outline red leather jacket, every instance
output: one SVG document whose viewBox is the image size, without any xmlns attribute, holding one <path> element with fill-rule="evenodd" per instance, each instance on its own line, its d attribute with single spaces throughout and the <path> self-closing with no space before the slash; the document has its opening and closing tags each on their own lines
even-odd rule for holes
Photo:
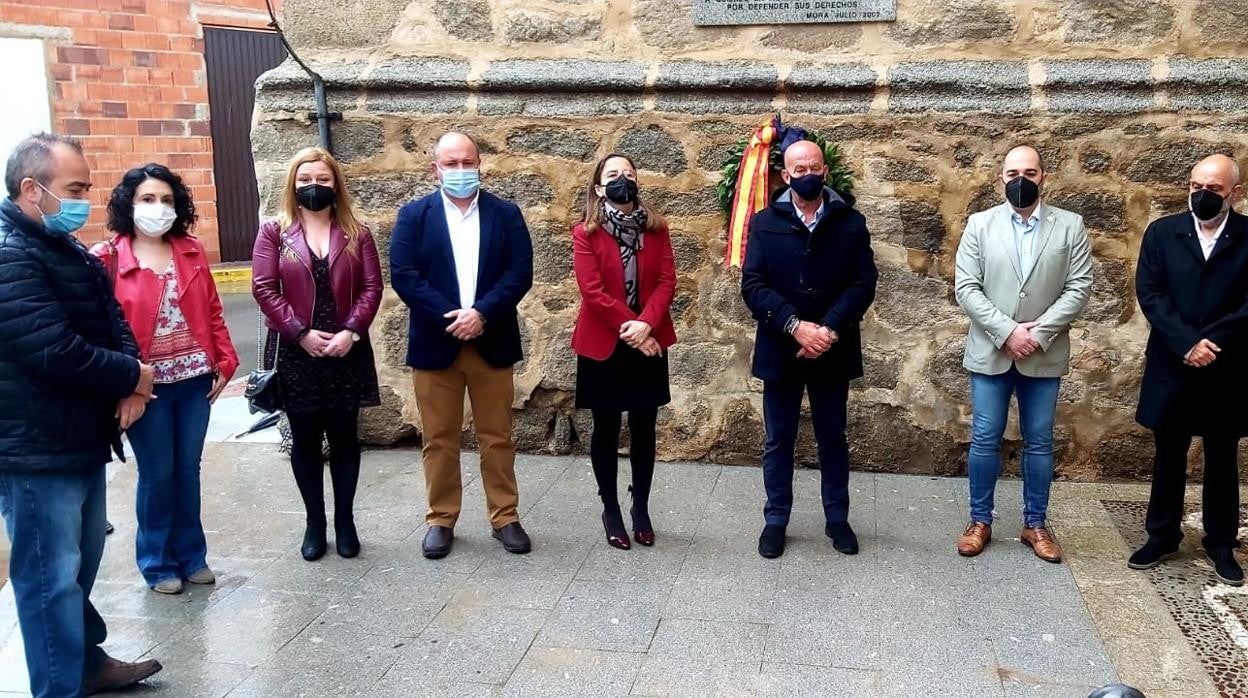
<svg viewBox="0 0 1248 698">
<path fill-rule="evenodd" d="M 638 270 L 638 294 L 641 312 L 636 314 L 628 305 L 624 285 L 624 271 L 617 242 L 610 234 L 601 230 L 587 234 L 583 223 L 577 222 L 572 229 L 575 275 L 582 299 L 572 338 L 572 348 L 578 355 L 601 361 L 610 357 L 619 342 L 620 327 L 625 321 L 642 320 L 652 327 L 651 335 L 665 349 L 677 342 L 670 310 L 676 287 L 676 272 L 669 232 L 665 227 L 643 233 L 643 245 L 637 254 Z"/>
<path fill-rule="evenodd" d="M 253 293 L 269 327 L 294 342 L 310 327 L 315 299 L 315 283 L 312 273 L 313 258 L 298 221 L 283 231 L 275 220 L 261 225 L 253 249 Z M 379 307 L 383 286 L 379 259 L 374 239 L 366 228 L 361 228 L 358 238 L 358 254 L 354 255 L 346 251 L 346 233 L 335 224 L 331 230 L 329 256 L 331 285 L 340 326 L 365 337 Z"/>
<path fill-rule="evenodd" d="M 209 267 L 207 256 L 201 244 L 193 237 L 169 237 L 178 287 L 179 303 L 193 337 L 209 356 L 218 374 L 232 377 L 239 366 L 239 360 L 224 320 L 222 304 Z M 105 245 L 93 246 L 92 251 L 104 260 L 106 268 L 115 268 L 114 293 L 135 336 L 142 359 L 148 359 L 164 289 L 163 283 L 155 273 L 141 268 L 134 254 L 130 237 L 118 236 L 112 240 L 117 259 L 109 259 L 110 253 Z"/>
</svg>

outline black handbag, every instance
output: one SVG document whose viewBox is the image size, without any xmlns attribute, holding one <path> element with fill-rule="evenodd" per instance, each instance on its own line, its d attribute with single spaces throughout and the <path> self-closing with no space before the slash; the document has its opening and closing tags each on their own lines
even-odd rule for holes
<svg viewBox="0 0 1248 698">
<path fill-rule="evenodd" d="M 260 412 L 268 414 L 279 411 L 283 409 L 284 397 L 280 379 L 277 370 L 278 356 L 280 352 L 280 342 L 276 337 L 271 335 L 269 340 L 275 342 L 273 367 L 269 369 L 260 369 L 254 370 L 248 375 L 246 387 L 244 394 L 248 402 L 249 412 L 253 414 Z"/>
</svg>

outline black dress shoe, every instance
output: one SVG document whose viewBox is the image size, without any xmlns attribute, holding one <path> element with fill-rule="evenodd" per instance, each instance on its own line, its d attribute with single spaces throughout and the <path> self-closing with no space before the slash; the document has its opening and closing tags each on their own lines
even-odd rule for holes
<svg viewBox="0 0 1248 698">
<path fill-rule="evenodd" d="M 841 522 L 837 523 L 827 523 L 825 526 L 825 535 L 832 540 L 834 549 L 846 555 L 856 555 L 859 551 L 859 544 L 855 533 L 847 522 Z"/>
<path fill-rule="evenodd" d="M 430 525 L 424 537 L 422 544 L 422 552 L 424 557 L 428 559 L 441 559 L 448 555 L 451 551 L 453 540 L 453 529 L 445 526 L 435 525 Z"/>
<path fill-rule="evenodd" d="M 335 520 L 335 536 L 336 550 L 338 555 L 343 558 L 353 558 L 359 555 L 360 549 L 360 542 L 358 537 L 358 533 L 352 519 L 342 522 Z"/>
<path fill-rule="evenodd" d="M 761 556 L 765 558 L 778 558 L 784 553 L 785 547 L 785 539 L 786 527 L 774 524 L 766 524 L 760 536 L 758 546 L 758 551 Z"/>
<path fill-rule="evenodd" d="M 622 515 L 618 510 L 611 513 L 604 511 L 601 517 L 607 541 L 610 546 L 623 550 L 629 550 L 631 547 L 629 538 L 622 519 Z"/>
<path fill-rule="evenodd" d="M 493 537 L 501 542 L 507 552 L 515 554 L 528 554 L 531 550 L 531 541 L 519 522 L 514 522 L 493 530 Z"/>
<path fill-rule="evenodd" d="M 305 534 L 301 548 L 301 553 L 303 558 L 308 561 L 314 561 L 319 559 L 326 553 L 327 547 L 326 528 L 324 524 L 318 526 L 308 525 L 305 530 Z"/>
<path fill-rule="evenodd" d="M 1163 561 L 1177 552 L 1179 548 L 1178 544 L 1166 544 L 1155 538 L 1149 538 L 1144 545 L 1130 556 L 1127 564 L 1129 568 L 1139 570 L 1151 569 L 1160 565 Z"/>
<path fill-rule="evenodd" d="M 1236 560 L 1231 548 L 1214 548 L 1207 551 L 1208 560 L 1213 564 L 1216 576 L 1222 582 L 1231 586 L 1242 586 L 1244 582 L 1244 574 L 1242 568 Z"/>
</svg>

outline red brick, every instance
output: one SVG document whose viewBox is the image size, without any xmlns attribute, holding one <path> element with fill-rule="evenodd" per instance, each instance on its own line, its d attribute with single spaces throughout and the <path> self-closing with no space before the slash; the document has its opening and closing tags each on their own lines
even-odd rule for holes
<svg viewBox="0 0 1248 698">
<path fill-rule="evenodd" d="M 73 66 L 57 63 L 53 63 L 51 66 L 51 73 L 54 81 L 68 81 L 73 79 Z"/>
<path fill-rule="evenodd" d="M 126 48 L 129 44 L 129 37 L 133 35 L 129 32 L 107 30 L 96 32 L 97 36 L 97 43 L 103 47 L 119 49 Z M 116 59 L 123 57 L 119 55 L 114 55 L 114 62 L 120 62 Z"/>
<path fill-rule="evenodd" d="M 133 59 L 133 65 L 143 67 L 154 67 L 157 63 L 157 54 L 149 51 L 134 51 L 132 55 Z"/>
<path fill-rule="evenodd" d="M 188 122 L 190 135 L 211 137 L 210 121 L 191 121 Z"/>
<path fill-rule="evenodd" d="M 181 103 L 173 105 L 174 109 L 173 111 L 175 118 L 184 119 L 195 119 L 197 116 L 197 105 L 186 103 Z"/>
<path fill-rule="evenodd" d="M 115 118 L 126 118 L 128 114 L 127 109 L 127 104 L 124 102 L 109 102 L 107 101 L 102 103 L 102 109 L 104 116 Z"/>
<path fill-rule="evenodd" d="M 176 169 L 189 168 L 193 166 L 192 155 L 179 153 L 177 154 L 172 154 L 168 156 L 169 166 Z"/>
<path fill-rule="evenodd" d="M 107 63 L 107 53 L 99 49 L 77 46 L 62 46 L 57 48 L 57 61 L 63 63 L 93 65 L 103 65 Z"/>
<path fill-rule="evenodd" d="M 126 14 L 110 14 L 108 21 L 109 29 L 132 31 L 134 28 L 134 16 Z"/>
<path fill-rule="evenodd" d="M 125 68 L 117 66 L 106 66 L 101 69 L 100 79 L 105 82 L 122 84 L 120 83 L 124 83 L 124 75 Z"/>
<path fill-rule="evenodd" d="M 98 31 L 91 29 L 75 29 L 73 32 L 73 39 L 75 44 L 89 46 L 94 46 L 98 45 Z"/>
<path fill-rule="evenodd" d="M 78 136 L 91 134 L 91 125 L 88 119 L 71 118 L 62 120 L 61 128 L 65 134 Z"/>
</svg>

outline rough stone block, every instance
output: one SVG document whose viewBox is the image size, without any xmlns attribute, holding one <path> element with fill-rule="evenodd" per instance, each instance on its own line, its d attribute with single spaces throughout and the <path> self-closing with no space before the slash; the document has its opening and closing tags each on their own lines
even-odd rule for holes
<svg viewBox="0 0 1248 698">
<path fill-rule="evenodd" d="M 863 24 L 851 23 L 842 24 L 782 26 L 771 28 L 761 39 L 761 43 L 766 46 L 779 49 L 787 49 L 805 54 L 816 53 L 837 49 L 847 49 L 856 46 L 863 36 Z"/>
<path fill-rule="evenodd" d="M 913 182 L 917 183 L 934 182 L 936 178 L 931 170 L 927 167 L 914 161 L 893 157 L 879 157 L 870 161 L 869 166 L 879 181 L 892 182 Z"/>
<path fill-rule="evenodd" d="M 1014 37 L 1017 27 L 1016 19 L 999 3 L 980 0 L 922 0 L 908 3 L 901 8 L 902 13 L 897 22 L 888 28 L 886 36 L 908 47 L 922 47 L 946 45 L 962 41 L 991 42 L 1007 43 Z"/>
<path fill-rule="evenodd" d="M 1079 160 L 1081 168 L 1084 172 L 1092 174 L 1098 174 L 1108 172 L 1112 166 L 1112 155 L 1102 150 L 1095 148 L 1090 148 L 1080 153 Z"/>
<path fill-rule="evenodd" d="M 265 90 L 276 90 L 288 88 L 311 88 L 312 80 L 304 70 L 292 60 L 287 60 L 275 68 L 262 74 L 256 81 L 257 92 Z M 358 89 L 361 85 L 360 77 L 366 68 L 366 64 L 362 62 L 346 62 L 342 63 L 309 63 L 309 67 L 321 76 L 327 88 L 349 88 Z"/>
<path fill-rule="evenodd" d="M 645 67 L 642 63 L 630 61 L 598 61 L 575 59 L 566 60 L 548 59 L 511 59 L 493 62 L 481 77 L 481 87 L 483 91 L 512 91 L 535 90 L 561 92 L 603 91 L 612 92 L 642 92 L 645 80 Z"/>
<path fill-rule="evenodd" d="M 1023 113 L 1030 109 L 1030 89 L 1026 64 L 1019 61 L 951 61 L 939 60 L 919 63 L 901 63 L 890 69 L 889 82 L 891 86 L 890 109 L 898 113 L 983 111 L 994 113 Z"/>
<path fill-rule="evenodd" d="M 1151 60 L 1115 60 L 1093 59 L 1089 60 L 1052 60 L 1042 62 L 1046 75 L 1045 89 L 1048 109 L 1053 112 L 1133 113 L 1149 111 L 1154 105 L 1153 82 L 1150 76 Z"/>
<path fill-rule="evenodd" d="M 558 14 L 546 12 L 523 10 L 509 14 L 506 19 L 504 37 L 508 42 L 519 43 L 564 43 L 597 39 L 601 34 L 601 19 L 597 17 Z"/>
<path fill-rule="evenodd" d="M 357 205 L 363 210 L 388 211 L 395 212 L 404 204 L 411 200 L 430 193 L 437 187 L 429 171 L 422 170 L 417 172 L 411 172 L 383 175 L 359 176 L 348 178 L 348 185 Z"/>
<path fill-rule="evenodd" d="M 549 118 L 587 116 L 625 115 L 640 113 L 644 107 L 641 93 L 632 94 L 578 93 L 505 92 L 480 94 L 478 98 L 478 112 L 484 116 L 500 116 L 517 115 Z"/>
<path fill-rule="evenodd" d="M 677 217 L 715 215 L 720 215 L 715 188 L 705 188 L 692 191 L 678 191 L 665 188 L 647 188 L 645 195 L 650 203 L 669 217 Z"/>
<path fill-rule="evenodd" d="M 1225 144 L 1193 140 L 1179 140 L 1170 142 L 1152 143 L 1124 168 L 1123 173 L 1128 181 L 1177 185 L 1184 185 L 1191 169 L 1197 162 L 1210 154 L 1221 153 L 1234 157 L 1234 150 Z"/>
<path fill-rule="evenodd" d="M 390 35 L 407 5 L 409 0 L 338 0 L 332 3 L 312 2 L 290 2 L 281 7 L 282 27 L 290 42 L 297 50 L 309 48 L 353 48 L 370 46 Z"/>
<path fill-rule="evenodd" d="M 660 64 L 655 86 L 657 92 L 655 109 L 659 111 L 700 114 L 713 113 L 745 114 L 763 112 L 771 108 L 772 98 L 777 88 L 778 74 L 774 65 L 751 61 L 728 61 L 716 62 L 679 60 Z"/>
<path fill-rule="evenodd" d="M 519 173 L 497 178 L 489 178 L 484 184 L 493 194 L 508 200 L 523 208 L 548 204 L 554 199 L 554 191 L 549 181 L 541 175 L 534 173 Z"/>
<path fill-rule="evenodd" d="M 1200 38 L 1208 43 L 1223 42 L 1241 44 L 1248 33 L 1248 5 L 1241 3 L 1226 4 L 1218 0 L 1198 0 L 1192 12 L 1192 20 L 1195 24 Z"/>
<path fill-rule="evenodd" d="M 657 125 L 643 127 L 629 128 L 616 143 L 614 151 L 629 156 L 639 169 L 650 170 L 669 175 L 675 175 L 687 170 L 688 164 L 681 141 Z"/>
<path fill-rule="evenodd" d="M 524 128 L 511 133 L 507 138 L 507 147 L 509 151 L 545 155 L 582 161 L 590 161 L 598 147 L 598 140 L 584 130 L 550 127 L 534 126 Z"/>
<path fill-rule="evenodd" d="M 468 41 L 487 41 L 493 38 L 493 30 L 490 3 L 485 0 L 440 0 L 432 4 L 433 15 L 453 38 Z"/>
<path fill-rule="evenodd" d="M 331 125 L 335 155 L 341 162 L 348 163 L 366 159 L 380 152 L 384 147 L 384 130 L 379 122 L 354 119 L 348 119 Z"/>
<path fill-rule="evenodd" d="M 257 161 L 265 161 L 284 162 L 289 160 L 295 152 L 303 148 L 318 145 L 318 132 L 315 124 L 289 119 L 272 121 L 260 121 L 252 130 L 251 139 L 253 155 Z"/>
<path fill-rule="evenodd" d="M 1170 59 L 1170 76 L 1167 85 L 1172 107 L 1181 110 L 1233 113 L 1248 110 L 1248 58 L 1196 60 L 1177 57 Z"/>
<path fill-rule="evenodd" d="M 566 227 L 553 225 L 542 225 L 531 230 L 533 253 L 534 280 L 540 283 L 557 284 L 569 278 L 572 272 L 572 245 L 570 232 Z"/>
<path fill-rule="evenodd" d="M 1068 42 L 1087 43 L 1102 43 L 1121 42 L 1136 45 L 1148 44 L 1168 37 L 1175 27 L 1175 8 L 1170 0 L 1152 0 L 1146 9 L 1128 0 L 1064 0 L 1060 13 L 1065 26 L 1064 37 Z"/>
<path fill-rule="evenodd" d="M 803 64 L 795 67 L 785 81 L 789 93 L 788 108 L 792 111 L 801 113 L 826 114 L 864 113 L 869 110 L 874 94 L 878 77 L 874 70 L 862 63 L 846 63 L 842 64 Z"/>
<path fill-rule="evenodd" d="M 938 206 L 930 202 L 914 200 L 900 200 L 899 207 L 902 229 L 902 242 L 905 247 L 922 251 L 931 254 L 939 254 L 947 231 L 944 221 Z"/>
<path fill-rule="evenodd" d="M 1125 202 L 1121 195 L 1110 192 L 1072 191 L 1047 194 L 1046 200 L 1054 205 L 1082 215 L 1087 227 L 1106 232 L 1121 232 L 1126 230 L 1127 226 Z"/>
<path fill-rule="evenodd" d="M 371 91 L 366 95 L 364 106 L 366 111 L 382 114 L 451 114 L 462 113 L 467 109 L 468 91 L 432 91 L 414 90 L 412 91 Z"/>
</svg>

